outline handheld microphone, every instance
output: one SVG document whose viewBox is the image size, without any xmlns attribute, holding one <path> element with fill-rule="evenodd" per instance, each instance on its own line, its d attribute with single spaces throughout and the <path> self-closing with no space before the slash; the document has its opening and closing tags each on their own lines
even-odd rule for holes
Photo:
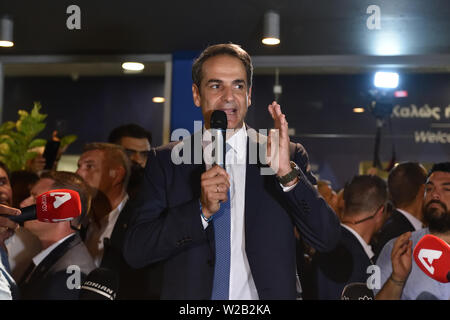
<svg viewBox="0 0 450 320">
<path fill-rule="evenodd" d="M 433 235 L 427 234 L 418 242 L 414 250 L 413 254 L 415 262 L 423 272 L 429 276 L 429 277 L 442 283 L 446 283 L 450 282 L 450 246 L 443 240 Z"/>
<path fill-rule="evenodd" d="M 368 288 L 366 283 L 358 282 L 353 282 L 355 283 L 350 283 L 345 286 L 341 294 L 341 300 L 374 300 L 374 295 L 373 291 Z"/>
<path fill-rule="evenodd" d="M 46 222 L 55 223 L 65 221 L 69 221 L 81 215 L 82 210 L 81 205 L 80 197 L 77 191 L 66 189 L 54 189 L 56 190 L 51 190 L 40 195 L 36 198 L 36 204 L 34 205 L 25 207 L 21 209 L 22 213 L 19 215 L 2 215 L 19 224 L 27 221 L 36 219 L 42 222 Z"/>
<path fill-rule="evenodd" d="M 81 300 L 115 300 L 117 292 L 119 281 L 117 274 L 113 271 L 109 269 L 105 268 L 97 268 L 90 272 L 86 280 L 81 287 L 79 298 Z"/>
<path fill-rule="evenodd" d="M 226 152 L 226 136 L 227 124 L 228 124 L 227 120 L 227 116 L 225 112 L 221 110 L 215 110 L 212 114 L 210 120 L 210 128 L 214 130 L 216 130 L 222 133 L 223 140 L 222 149 L 223 161 L 223 165 L 221 164 L 220 160 L 217 161 L 219 161 L 218 165 L 222 166 L 224 168 L 226 168 L 225 164 Z M 217 153 L 217 149 L 219 146 L 217 142 L 216 143 L 216 155 Z M 216 135 L 216 139 L 218 138 Z"/>
</svg>

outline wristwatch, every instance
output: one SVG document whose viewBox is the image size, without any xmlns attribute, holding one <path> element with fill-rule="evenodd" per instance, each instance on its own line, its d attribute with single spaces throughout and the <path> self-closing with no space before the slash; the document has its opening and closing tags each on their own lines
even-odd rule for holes
<svg viewBox="0 0 450 320">
<path fill-rule="evenodd" d="M 281 177 L 277 176 L 276 177 L 279 182 L 283 185 L 285 185 L 293 180 L 300 175 L 300 169 L 297 164 L 293 161 L 290 161 L 290 163 L 292 170 L 287 174 Z"/>
</svg>

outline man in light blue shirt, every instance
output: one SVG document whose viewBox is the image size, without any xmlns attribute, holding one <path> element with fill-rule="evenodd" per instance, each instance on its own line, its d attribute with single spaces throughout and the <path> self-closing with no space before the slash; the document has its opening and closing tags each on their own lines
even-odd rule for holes
<svg viewBox="0 0 450 320">
<path fill-rule="evenodd" d="M 423 207 L 424 220 L 428 228 L 419 230 L 412 233 L 410 232 L 405 233 L 399 237 L 388 242 L 380 253 L 377 263 L 381 270 L 381 276 L 382 290 L 375 290 L 376 295 L 376 299 L 394 299 L 411 300 L 415 299 L 430 300 L 435 299 L 450 300 L 450 283 L 441 283 L 427 276 L 412 260 L 412 251 L 422 237 L 427 234 L 431 234 L 449 243 L 450 241 L 450 162 L 435 164 L 428 174 L 424 197 L 424 209 Z"/>
</svg>

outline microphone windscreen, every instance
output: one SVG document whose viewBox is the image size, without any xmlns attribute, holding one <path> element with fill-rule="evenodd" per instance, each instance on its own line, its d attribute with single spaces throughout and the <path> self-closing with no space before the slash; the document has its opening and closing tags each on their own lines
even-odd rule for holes
<svg viewBox="0 0 450 320">
<path fill-rule="evenodd" d="M 347 285 L 344 288 L 341 295 L 341 300 L 374 300 L 374 296 L 373 291 L 368 288 L 366 283 L 355 282 Z"/>
<path fill-rule="evenodd" d="M 211 129 L 215 129 L 226 130 L 227 128 L 228 123 L 227 122 L 227 116 L 225 112 L 221 110 L 214 110 L 212 114 L 210 120 L 210 127 Z"/>
<path fill-rule="evenodd" d="M 78 192 L 68 189 L 56 189 L 43 193 L 36 198 L 36 215 L 38 220 L 44 222 L 51 222 L 53 223 L 72 220 L 81 215 L 82 210 L 80 198 Z"/>
<path fill-rule="evenodd" d="M 85 282 L 82 284 L 79 297 L 80 300 L 115 300 L 117 293 L 119 282 L 116 272 L 106 268 L 97 268 L 92 271 L 87 277 Z"/>
<path fill-rule="evenodd" d="M 421 293 L 417 296 L 416 300 L 439 300 L 436 296 L 426 291 L 425 291 Z"/>
<path fill-rule="evenodd" d="M 414 249 L 413 254 L 415 262 L 421 270 L 431 278 L 440 282 L 445 283 L 449 283 L 448 275 L 450 267 L 450 246 L 443 240 L 431 234 L 427 234 L 418 242 Z"/>
</svg>

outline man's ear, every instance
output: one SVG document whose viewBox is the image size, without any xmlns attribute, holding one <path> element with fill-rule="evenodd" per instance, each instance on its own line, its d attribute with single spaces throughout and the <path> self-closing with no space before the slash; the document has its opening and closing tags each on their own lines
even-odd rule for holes
<svg viewBox="0 0 450 320">
<path fill-rule="evenodd" d="M 196 84 L 193 84 L 192 87 L 192 91 L 194 104 L 198 107 L 201 107 L 201 102 L 200 104 L 201 99 L 200 95 L 200 91 Z"/>
<path fill-rule="evenodd" d="M 251 98 L 252 88 L 250 87 L 248 92 L 247 105 L 249 108 L 251 104 Z"/>
<path fill-rule="evenodd" d="M 125 168 L 121 166 L 118 166 L 113 169 L 110 169 L 109 173 L 111 178 L 113 178 L 113 185 L 121 184 L 124 183 L 126 172 Z"/>
</svg>

